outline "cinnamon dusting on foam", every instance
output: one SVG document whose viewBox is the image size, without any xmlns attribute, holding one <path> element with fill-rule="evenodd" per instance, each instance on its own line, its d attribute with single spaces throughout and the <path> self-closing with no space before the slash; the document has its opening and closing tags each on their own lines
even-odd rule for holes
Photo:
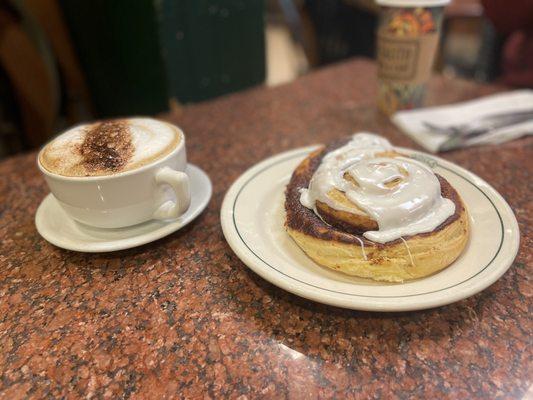
<svg viewBox="0 0 533 400">
<path fill-rule="evenodd" d="M 53 173 L 65 176 L 78 177 L 99 176 L 116 174 L 138 168 L 153 162 L 165 156 L 174 150 L 180 144 L 181 136 L 178 129 L 170 124 L 150 118 L 127 118 L 123 119 L 102 121 L 74 127 L 63 133 L 46 145 L 39 155 L 40 164 L 47 170 Z"/>
<path fill-rule="evenodd" d="M 84 141 L 79 147 L 79 151 L 82 158 L 82 163 L 88 171 L 97 172 L 102 172 L 106 171 L 113 172 L 118 172 L 126 165 L 133 155 L 134 150 L 131 133 L 126 122 L 121 120 L 99 122 L 89 127 L 86 133 Z"/>
</svg>

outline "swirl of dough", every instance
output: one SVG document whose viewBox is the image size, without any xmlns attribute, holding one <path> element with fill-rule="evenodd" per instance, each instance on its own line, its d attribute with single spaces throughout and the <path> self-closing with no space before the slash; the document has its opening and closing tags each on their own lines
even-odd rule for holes
<svg viewBox="0 0 533 400">
<path fill-rule="evenodd" d="M 376 221 L 379 229 L 362 233 L 364 237 L 375 242 L 383 243 L 420 233 L 431 232 L 455 212 L 455 204 L 450 200 L 442 197 L 440 183 L 434 172 L 424 164 L 393 152 L 393 148 L 387 140 L 376 135 L 364 133 L 354 135 L 348 144 L 326 155 L 312 178 L 307 189 L 302 189 L 300 200 L 303 205 L 317 212 L 316 202 L 320 201 L 335 210 L 350 212 L 354 209 L 328 195 L 334 189 L 343 193 L 348 200 Z"/>
</svg>

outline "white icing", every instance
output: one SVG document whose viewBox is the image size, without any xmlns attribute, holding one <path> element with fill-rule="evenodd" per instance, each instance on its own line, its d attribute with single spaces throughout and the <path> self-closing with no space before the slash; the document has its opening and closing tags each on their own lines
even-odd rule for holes
<svg viewBox="0 0 533 400">
<path fill-rule="evenodd" d="M 364 244 L 363 240 L 357 237 L 356 238 L 359 242 L 361 247 L 361 251 L 364 259 L 366 262 L 368 259 L 366 253 Z"/>
<path fill-rule="evenodd" d="M 404 246 L 405 246 L 410 259 L 411 266 L 415 267 L 414 258 L 413 260 L 412 254 L 411 252 L 408 244 L 403 237 L 400 237 L 400 238 L 404 244 Z"/>
<path fill-rule="evenodd" d="M 368 231 L 363 234 L 367 239 L 380 243 L 385 243 L 406 236 L 432 231 L 456 211 L 452 201 L 441 196 L 440 181 L 429 167 L 413 159 L 402 157 L 377 157 L 375 154 L 393 150 L 392 146 L 385 138 L 369 133 L 360 133 L 354 135 L 351 141 L 344 146 L 327 154 L 314 174 L 308 188 L 301 191 L 300 203 L 316 212 L 316 200 L 321 201 L 336 210 L 354 212 L 357 208 L 345 206 L 326 195 L 333 189 L 341 190 L 349 200 L 375 220 L 380 228 L 376 231 Z M 349 175 L 357 185 L 344 178 L 345 174 Z"/>
</svg>

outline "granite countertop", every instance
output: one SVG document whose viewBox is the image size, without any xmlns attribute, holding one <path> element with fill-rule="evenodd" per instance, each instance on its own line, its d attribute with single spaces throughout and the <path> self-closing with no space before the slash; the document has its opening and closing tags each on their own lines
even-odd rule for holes
<svg viewBox="0 0 533 400">
<path fill-rule="evenodd" d="M 219 211 L 225 191 L 242 172 L 265 157 L 296 147 L 324 141 L 362 129 L 382 133 L 395 144 L 419 148 L 375 110 L 375 67 L 369 61 L 355 60 L 315 72 L 288 85 L 270 89 L 258 88 L 185 108 L 167 117 L 186 130 L 189 160 L 207 170 L 214 184 L 214 195 L 207 209 L 194 223 L 162 240 L 131 250 L 99 255 L 75 253 L 54 247 L 41 238 L 34 227 L 34 213 L 48 190 L 35 165 L 35 152 L 0 162 L 0 398 L 240 398 L 454 398 L 467 399 L 520 398 L 527 393 L 533 374 L 531 302 L 532 242 L 531 168 L 533 157 L 533 138 L 523 139 L 502 145 L 454 151 L 442 156 L 480 175 L 502 193 L 515 212 L 522 235 L 519 255 L 507 273 L 484 292 L 449 306 L 418 312 L 382 314 L 345 310 L 311 302 L 282 291 L 254 274 L 238 259 L 225 242 L 219 222 Z M 492 93 L 499 88 L 436 77 L 431 84 L 430 103 L 445 103 Z"/>
</svg>

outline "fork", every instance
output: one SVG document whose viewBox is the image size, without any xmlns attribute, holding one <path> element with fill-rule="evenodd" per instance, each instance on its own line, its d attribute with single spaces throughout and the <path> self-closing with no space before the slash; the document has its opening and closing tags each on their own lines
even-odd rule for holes
<svg viewBox="0 0 533 400">
<path fill-rule="evenodd" d="M 424 121 L 422 122 L 425 127 L 434 132 L 451 136 L 466 138 L 476 137 L 496 129 L 514 125 L 531 120 L 533 120 L 533 109 L 530 109 L 522 111 L 516 112 L 495 114 L 482 117 L 467 123 L 444 127 L 436 125 L 428 121 Z"/>
</svg>

